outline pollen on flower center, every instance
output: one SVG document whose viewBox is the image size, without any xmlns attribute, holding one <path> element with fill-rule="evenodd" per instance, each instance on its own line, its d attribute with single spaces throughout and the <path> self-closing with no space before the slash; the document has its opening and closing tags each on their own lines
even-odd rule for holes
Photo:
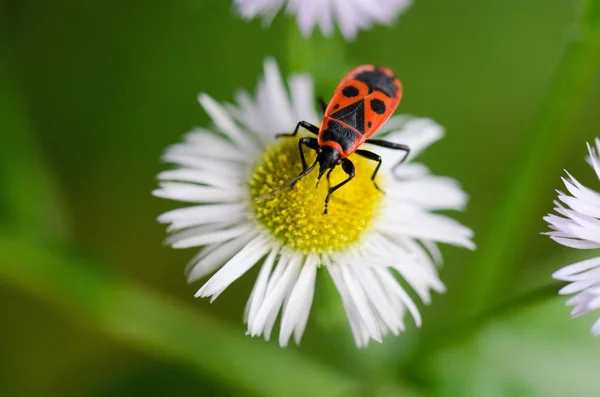
<svg viewBox="0 0 600 397">
<path fill-rule="evenodd" d="M 250 182 L 251 200 L 256 219 L 270 231 L 283 245 L 305 252 L 325 253 L 339 251 L 358 241 L 363 233 L 369 229 L 381 208 L 383 194 L 374 187 L 371 177 L 376 164 L 357 155 L 348 157 L 355 165 L 356 177 L 333 194 L 329 203 L 328 215 L 323 214 L 327 189 L 327 181 L 324 175 L 317 188 L 318 166 L 312 173 L 300 180 L 292 187 L 285 188 L 260 202 L 255 199 L 296 176 L 302 171 L 301 162 L 298 150 L 298 138 L 280 138 L 275 145 L 268 148 L 251 175 Z M 331 187 L 348 177 L 338 165 L 331 175 Z M 315 161 L 316 155 L 314 151 L 304 148 L 307 161 L 309 165 Z M 376 179 L 379 186 L 383 188 L 380 174 Z"/>
</svg>

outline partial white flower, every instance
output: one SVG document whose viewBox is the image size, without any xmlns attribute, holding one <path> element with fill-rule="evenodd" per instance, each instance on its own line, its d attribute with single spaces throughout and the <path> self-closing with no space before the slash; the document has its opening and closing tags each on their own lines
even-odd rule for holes
<svg viewBox="0 0 600 397">
<path fill-rule="evenodd" d="M 567 173 L 568 178 L 562 178 L 568 193 L 559 191 L 559 201 L 555 201 L 555 210 L 559 215 L 550 214 L 544 218 L 549 224 L 553 231 L 546 233 L 555 241 L 566 246 L 579 249 L 600 249 L 600 193 L 586 187 L 577 181 L 574 177 Z M 577 294 L 566 302 L 569 306 L 573 304 L 572 317 L 579 317 L 593 310 L 600 308 L 600 257 L 582 261 L 565 267 L 553 274 L 555 279 L 571 282 L 558 292 L 564 295 Z M 599 157 L 600 145 L 600 139 L 595 139 L 596 148 L 591 147 L 588 143 L 589 156 L 587 160 L 594 170 L 596 174 L 600 179 L 600 161 Z M 600 336 L 600 319 L 592 326 L 592 333 Z"/>
<path fill-rule="evenodd" d="M 266 24 L 270 24 L 274 17 L 285 4 L 287 14 L 295 14 L 299 28 L 305 36 L 310 34 L 317 24 L 325 36 L 330 36 L 333 32 L 336 21 L 345 39 L 352 40 L 360 29 L 368 29 L 374 24 L 391 24 L 395 18 L 412 4 L 412 0 L 234 0 L 234 4 L 243 18 L 250 20 L 261 16 Z"/>
<path fill-rule="evenodd" d="M 301 180 L 296 187 L 280 191 L 273 199 L 280 203 L 287 197 L 304 194 L 298 207 L 269 212 L 269 207 L 261 207 L 262 216 L 280 223 L 276 232 L 258 218 L 258 203 L 252 199 L 250 182 L 259 172 L 256 167 L 273 150 L 284 146 L 273 146 L 286 138 L 274 140 L 275 133 L 291 131 L 300 119 L 319 124 L 319 118 L 315 110 L 313 83 L 309 75 L 294 75 L 288 79 L 289 93 L 273 60 L 266 60 L 264 79 L 259 82 L 255 98 L 245 91 L 237 92 L 237 105 L 221 104 L 205 94 L 199 95 L 199 102 L 215 123 L 212 129 L 199 128 L 189 133 L 184 142 L 168 148 L 163 158 L 178 167 L 159 174 L 160 188 L 153 192 L 156 196 L 200 205 L 173 210 L 160 216 L 158 221 L 169 224 L 168 231 L 172 233 L 167 242 L 175 248 L 204 247 L 188 265 L 188 280 L 192 282 L 217 271 L 195 295 L 215 298 L 252 267 L 259 264 L 260 270 L 243 317 L 251 336 L 263 335 L 268 341 L 277 318 L 281 314 L 280 345 L 286 346 L 291 336 L 299 343 L 309 317 L 318 269 L 327 271 L 338 289 L 357 347 L 366 346 L 371 338 L 380 342 L 388 331 L 396 335 L 405 329 L 404 316 L 409 311 L 417 325 L 421 325 L 421 315 L 412 298 L 396 277 L 402 277 L 424 303 L 430 303 L 430 291 L 443 292 L 445 288 L 438 276 L 437 267 L 442 259 L 436 243 L 441 242 L 473 249 L 472 231 L 449 217 L 432 212 L 438 210 L 462 210 L 468 197 L 453 179 L 432 175 L 424 165 L 412 161 L 421 151 L 442 137 L 443 129 L 431 119 L 394 116 L 381 129 L 387 140 L 408 144 L 412 150 L 408 161 L 397 169 L 397 178 L 389 174 L 402 154 L 388 149 L 374 148 L 383 158 L 384 196 L 373 189 L 369 174 L 364 172 L 340 190 L 346 192 L 330 204 L 330 215 L 322 216 L 324 195 L 316 198 L 314 182 Z M 324 249 L 320 244 L 325 236 L 314 231 L 323 225 L 335 227 L 353 217 L 365 228 L 356 241 L 334 249 Z M 380 208 L 369 222 L 361 223 L 363 214 L 335 215 L 345 206 L 352 205 L 353 192 L 362 190 L 359 183 L 374 191 L 369 198 Z M 287 165 L 295 175 L 300 169 L 299 163 Z M 288 233 L 301 233 L 290 240 L 283 237 Z M 298 153 L 295 140 L 288 146 Z M 309 209 L 311 200 L 319 204 Z"/>
</svg>

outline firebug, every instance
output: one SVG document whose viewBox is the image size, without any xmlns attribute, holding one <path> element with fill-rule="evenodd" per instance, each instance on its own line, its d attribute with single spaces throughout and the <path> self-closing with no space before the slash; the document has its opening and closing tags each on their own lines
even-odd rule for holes
<svg viewBox="0 0 600 397">
<path fill-rule="evenodd" d="M 381 157 L 376 153 L 359 148 L 365 142 L 374 145 L 406 152 L 397 165 L 401 164 L 407 157 L 410 151 L 409 146 L 378 139 L 369 139 L 386 120 L 393 114 L 399 103 L 402 95 L 402 85 L 390 69 L 371 65 L 364 65 L 356 68 L 347 74 L 338 85 L 328 105 L 319 97 L 320 105 L 324 115 L 320 128 L 305 121 L 299 121 L 292 134 L 279 134 L 278 137 L 286 136 L 291 137 L 296 136 L 301 126 L 318 137 L 300 137 L 298 144 L 303 171 L 297 176 L 257 199 L 261 200 L 288 186 L 293 186 L 297 181 L 310 173 L 319 164 L 319 180 L 327 171 L 327 180 L 335 167 L 341 165 L 348 178 L 333 187 L 329 185 L 325 203 L 324 215 L 328 213 L 328 204 L 333 193 L 355 177 L 355 169 L 353 163 L 347 157 L 354 153 L 378 163 L 371 177 L 376 188 L 382 191 L 376 183 L 375 178 L 382 163 Z M 306 162 L 303 150 L 303 145 L 317 152 L 317 158 L 310 167 Z"/>
</svg>

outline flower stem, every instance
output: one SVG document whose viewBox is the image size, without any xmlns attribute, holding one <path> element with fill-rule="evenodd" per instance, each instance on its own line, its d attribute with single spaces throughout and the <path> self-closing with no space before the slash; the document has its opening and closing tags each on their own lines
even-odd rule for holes
<svg viewBox="0 0 600 397">
<path fill-rule="evenodd" d="M 552 182 L 558 178 L 561 155 L 565 147 L 586 99 L 588 88 L 598 68 L 600 57 L 600 0 L 585 0 L 580 25 L 579 37 L 569 43 L 556 71 L 550 91 L 540 110 L 531 132 L 527 133 L 516 162 L 512 168 L 510 183 L 492 217 L 488 230 L 462 283 L 462 296 L 456 306 L 461 307 L 467 318 L 476 316 L 482 312 L 486 306 L 505 298 L 516 275 L 522 254 L 529 238 L 537 232 L 531 226 L 538 225 L 544 210 L 549 204 Z"/>
<path fill-rule="evenodd" d="M 552 298 L 559 298 L 558 291 L 565 284 L 561 282 L 553 282 L 503 302 L 489 309 L 474 317 L 444 328 L 438 329 L 431 333 L 428 343 L 421 348 L 412 360 L 407 361 L 411 367 L 418 368 L 422 368 L 419 364 L 424 363 L 431 359 L 431 355 L 436 353 L 450 346 L 456 345 L 467 340 L 474 335 L 480 330 L 491 323 L 514 313 L 518 310 L 522 310 L 528 308 Z M 402 368 L 409 373 L 414 372 L 414 368 Z"/>
</svg>

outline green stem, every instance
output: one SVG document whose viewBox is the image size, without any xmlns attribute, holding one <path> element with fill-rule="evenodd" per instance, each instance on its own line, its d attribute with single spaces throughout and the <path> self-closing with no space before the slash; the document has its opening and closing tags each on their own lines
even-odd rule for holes
<svg viewBox="0 0 600 397">
<path fill-rule="evenodd" d="M 558 291 L 566 284 L 560 281 L 556 281 L 552 283 L 531 291 L 507 301 L 486 311 L 471 321 L 471 325 L 464 325 L 458 330 L 457 334 L 464 334 L 474 329 L 480 328 L 494 320 L 513 313 L 517 310 L 523 309 L 545 301 L 549 299 L 559 297 Z"/>
<path fill-rule="evenodd" d="M 419 371 L 431 361 L 433 355 L 450 346 L 455 346 L 468 340 L 474 336 L 480 330 L 491 323 L 500 319 L 514 314 L 518 311 L 538 304 L 552 298 L 559 298 L 558 291 L 565 284 L 561 282 L 554 282 L 518 296 L 512 299 L 506 301 L 472 318 L 467 319 L 448 327 L 437 329 L 430 334 L 428 339 L 428 343 L 421 347 L 411 360 L 402 365 L 401 368 L 404 373 L 413 374 L 414 378 L 418 379 L 422 376 Z"/>
<path fill-rule="evenodd" d="M 0 232 L 0 280 L 12 283 L 43 301 L 51 303 L 73 315 L 85 325 L 97 329 L 122 342 L 151 353 L 185 362 L 199 372 L 238 389 L 245 395 L 278 397 L 331 396 L 358 396 L 361 391 L 357 380 L 303 356 L 293 349 L 283 349 L 260 340 L 253 340 L 243 334 L 241 325 L 234 330 L 221 322 L 197 310 L 182 305 L 171 298 L 153 292 L 142 286 L 108 274 L 106 265 L 68 257 L 63 253 L 28 243 Z"/>
<path fill-rule="evenodd" d="M 524 277 L 520 278 L 515 287 L 517 291 L 513 296 L 482 312 L 469 318 L 455 318 L 453 322 L 441 327 L 435 328 L 428 332 L 425 340 L 420 341 L 419 348 L 414 351 L 412 356 L 406 361 L 407 365 L 401 366 L 402 370 L 419 376 L 418 369 L 430 361 L 434 355 L 447 348 L 469 340 L 480 330 L 488 325 L 516 314 L 523 310 L 553 298 L 561 298 L 557 291 L 567 283 L 561 281 L 557 281 L 547 284 L 551 273 L 564 266 L 595 257 L 597 252 L 585 250 L 569 250 L 563 255 L 555 255 L 551 257 L 542 259 L 539 263 L 528 263 L 526 268 L 531 270 L 530 274 L 525 273 Z M 540 279 L 540 273 L 546 274 Z"/>
<path fill-rule="evenodd" d="M 549 206 L 552 192 L 550 188 L 559 175 L 559 160 L 585 102 L 588 89 L 598 68 L 600 57 L 600 0 L 586 0 L 580 25 L 579 37 L 569 44 L 556 72 L 550 92 L 542 105 L 532 131 L 527 136 L 511 172 L 511 181 L 491 219 L 488 232 L 480 243 L 471 267 L 461 285 L 463 293 L 457 305 L 468 316 L 472 317 L 482 312 L 486 306 L 506 297 L 520 264 L 519 260 L 530 237 L 538 233 L 531 227 L 539 224 L 543 209 Z"/>
</svg>

